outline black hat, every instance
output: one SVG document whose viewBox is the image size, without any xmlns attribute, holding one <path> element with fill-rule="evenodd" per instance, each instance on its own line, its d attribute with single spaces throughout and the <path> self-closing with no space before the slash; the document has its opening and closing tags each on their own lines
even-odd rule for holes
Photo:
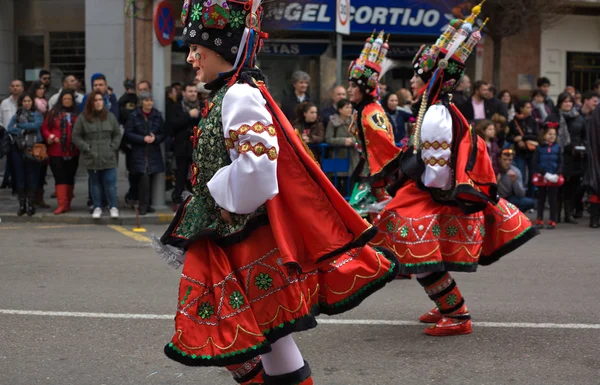
<svg viewBox="0 0 600 385">
<path fill-rule="evenodd" d="M 194 44 L 211 49 L 220 55 L 227 61 L 237 67 L 245 63 L 247 59 L 252 59 L 258 49 L 260 39 L 266 36 L 260 32 L 262 13 L 261 0 L 185 0 L 181 16 L 183 27 L 183 42 L 189 45 Z M 240 49 L 245 51 L 240 53 Z"/>
</svg>

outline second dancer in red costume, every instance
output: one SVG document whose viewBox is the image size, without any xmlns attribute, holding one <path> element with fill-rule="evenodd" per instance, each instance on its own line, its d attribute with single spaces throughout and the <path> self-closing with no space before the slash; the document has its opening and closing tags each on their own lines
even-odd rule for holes
<svg viewBox="0 0 600 385">
<path fill-rule="evenodd" d="M 420 100 L 416 106 L 418 117 L 410 143 L 401 158 L 401 175 L 391 192 L 395 196 L 380 214 L 374 224 L 381 230 L 373 243 L 391 249 L 400 261 L 401 273 L 415 275 L 436 307 L 419 318 L 423 322 L 432 324 L 424 333 L 435 336 L 466 334 L 472 331 L 470 316 L 463 297 L 450 271 L 474 272 L 479 265 L 489 265 L 525 243 L 538 233 L 527 217 L 513 205 L 497 196 L 495 175 L 483 140 L 479 138 L 452 102 L 451 94 L 464 72 L 466 59 L 481 38 L 480 32 L 473 27 L 482 7 L 476 5 L 467 20 L 453 20 L 435 44 L 429 47 L 422 47 L 413 62 L 415 73 L 411 83 Z"/>
</svg>

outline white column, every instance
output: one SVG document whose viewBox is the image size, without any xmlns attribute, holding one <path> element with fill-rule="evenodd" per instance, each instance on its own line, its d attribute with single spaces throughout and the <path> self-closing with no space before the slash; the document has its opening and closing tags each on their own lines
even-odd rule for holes
<svg viewBox="0 0 600 385">
<path fill-rule="evenodd" d="M 15 58 L 16 54 L 15 45 L 14 22 L 14 0 L 0 0 L 0 96 L 3 100 L 8 94 L 8 90 L 10 83 L 14 76 L 15 68 Z"/>
<path fill-rule="evenodd" d="M 170 46 L 162 46 L 158 41 L 155 31 L 153 31 L 152 56 L 152 82 L 154 105 L 163 115 L 165 118 L 165 88 L 170 77 L 170 60 L 168 60 L 171 52 Z M 163 173 L 152 176 L 152 206 L 157 209 L 165 208 L 165 175 Z M 161 0 L 153 0 L 153 7 L 154 9 Z M 164 144 L 162 147 L 164 158 Z"/>
</svg>

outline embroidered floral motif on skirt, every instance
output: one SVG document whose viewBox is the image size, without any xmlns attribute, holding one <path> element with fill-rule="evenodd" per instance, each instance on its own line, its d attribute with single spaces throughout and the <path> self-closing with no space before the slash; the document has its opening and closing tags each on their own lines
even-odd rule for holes
<svg viewBox="0 0 600 385">
<path fill-rule="evenodd" d="M 176 333 L 164 350 L 167 356 L 183 364 L 194 366 L 223 366 L 245 362 L 254 357 L 270 351 L 270 344 L 288 334 L 314 328 L 316 324 L 315 316 L 321 312 L 325 314 L 337 314 L 355 307 L 370 294 L 382 287 L 396 276 L 398 267 L 393 256 L 387 256 L 369 247 L 352 250 L 341 256 L 321 271 L 298 274 L 294 268 L 283 265 L 270 228 L 268 225 L 257 228 L 245 241 L 223 248 L 208 240 L 201 240 L 192 244 L 188 250 L 180 284 L 178 310 L 175 319 Z"/>
<path fill-rule="evenodd" d="M 503 200 L 497 205 L 489 204 L 485 211 L 473 214 L 464 214 L 459 207 L 437 204 L 427 192 L 419 189 L 413 181 L 403 186 L 374 223 L 379 228 L 379 235 L 370 243 L 375 246 L 381 246 L 392 250 L 400 262 L 400 272 L 405 274 L 441 271 L 457 271 L 474 272 L 479 264 L 490 264 L 509 252 L 517 248 L 536 234 L 529 220 L 511 204 Z"/>
</svg>

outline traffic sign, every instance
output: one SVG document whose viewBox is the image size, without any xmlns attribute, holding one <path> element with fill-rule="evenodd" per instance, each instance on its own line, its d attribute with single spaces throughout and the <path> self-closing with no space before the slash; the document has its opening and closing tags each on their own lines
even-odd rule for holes
<svg viewBox="0 0 600 385">
<path fill-rule="evenodd" d="M 154 27 L 157 39 L 161 45 L 166 46 L 171 44 L 175 37 L 175 23 L 174 12 L 169 2 L 167 1 L 161 1 L 156 7 L 154 13 Z"/>
<path fill-rule="evenodd" d="M 336 0 L 336 32 L 340 34 L 349 35 L 350 33 L 350 13 L 351 9 L 350 0 Z"/>
</svg>

